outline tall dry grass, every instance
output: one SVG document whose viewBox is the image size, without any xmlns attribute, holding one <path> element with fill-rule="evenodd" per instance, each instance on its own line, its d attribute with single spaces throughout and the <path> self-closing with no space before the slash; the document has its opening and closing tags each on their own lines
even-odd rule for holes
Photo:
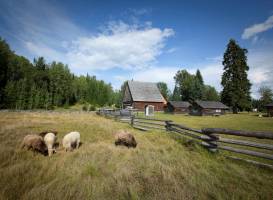
<svg viewBox="0 0 273 200">
<path fill-rule="evenodd" d="M 7 199 L 127 199 L 272 199 L 273 172 L 237 162 L 231 162 L 220 155 L 210 154 L 194 143 L 189 143 L 181 137 L 164 132 L 141 132 L 131 129 L 128 125 L 123 124 L 87 113 L 7 113 L 0 113 L 0 199 Z M 76 130 L 81 133 L 82 146 L 77 150 L 67 154 L 61 149 L 51 157 L 46 157 L 19 149 L 20 142 L 25 135 L 31 133 L 36 133 L 46 129 L 55 129 L 59 131 L 58 142 L 68 132 Z M 115 147 L 113 133 L 121 128 L 130 130 L 135 136 L 138 142 L 137 148 Z"/>
</svg>

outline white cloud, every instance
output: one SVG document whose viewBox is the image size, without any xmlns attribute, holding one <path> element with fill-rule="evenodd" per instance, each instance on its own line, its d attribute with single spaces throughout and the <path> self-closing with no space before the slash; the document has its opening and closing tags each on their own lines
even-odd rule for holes
<svg viewBox="0 0 273 200">
<path fill-rule="evenodd" d="M 129 9 L 129 11 L 131 11 L 134 15 L 139 16 L 139 15 L 143 15 L 147 14 L 151 12 L 151 9 L 142 8 L 140 9 Z"/>
<path fill-rule="evenodd" d="M 166 28 L 162 30 L 158 28 L 146 27 L 142 28 L 135 24 L 129 25 L 123 22 L 116 23 L 112 23 L 107 27 L 106 31 L 95 36 L 79 38 L 72 43 L 70 50 L 66 55 L 70 64 L 73 68 L 98 69 L 109 69 L 113 68 L 134 69 L 146 68 L 156 61 L 156 57 L 162 53 L 162 50 L 165 45 L 165 39 L 173 35 L 175 31 Z"/>
<path fill-rule="evenodd" d="M 257 24 L 255 24 L 245 29 L 242 35 L 242 39 L 248 39 L 258 34 L 259 33 L 266 31 L 272 28 L 273 26 L 273 15 L 269 17 L 265 22 Z"/>
<path fill-rule="evenodd" d="M 167 50 L 166 49 L 166 53 L 172 53 L 178 50 L 176 49 L 178 48 L 171 48 Z"/>
<path fill-rule="evenodd" d="M 53 49 L 48 47 L 41 44 L 36 44 L 32 42 L 26 41 L 28 42 L 24 42 L 25 47 L 31 52 L 35 52 L 35 55 L 41 57 L 46 56 L 44 57 L 49 57 L 53 60 L 57 61 L 61 61 L 63 57 L 63 54 Z"/>
<path fill-rule="evenodd" d="M 78 73 L 94 72 L 96 70 L 103 70 L 107 69 L 118 68 L 134 70 L 149 67 L 157 62 L 157 57 L 163 52 L 166 41 L 166 39 L 174 35 L 174 30 L 167 28 L 164 29 L 153 27 L 151 22 L 145 22 L 141 24 L 139 22 L 127 24 L 121 21 L 116 22 L 114 21 L 108 23 L 107 26 L 96 34 L 93 32 L 91 33 L 79 27 L 69 19 L 65 13 L 55 5 L 46 1 L 38 1 L 27 0 L 23 3 L 16 3 L 16 6 L 12 6 L 14 2 L 10 3 L 4 3 L 2 8 L 0 8 L 0 16 L 6 19 L 9 25 L 10 32 L 16 33 L 14 37 L 28 50 L 29 58 L 32 60 L 34 56 L 44 56 L 48 62 L 55 60 L 63 62 L 69 65 L 73 72 Z M 141 14 L 148 13 L 147 9 L 136 10 Z"/>
<path fill-rule="evenodd" d="M 257 98 L 259 96 L 258 93 L 258 89 L 262 86 L 267 86 L 271 88 L 273 91 L 273 55 L 273 50 L 272 48 L 270 49 L 265 49 L 253 51 L 254 50 L 250 51 L 248 56 L 249 60 L 248 63 L 250 67 L 249 74 L 249 78 L 252 84 L 252 95 Z"/>
</svg>

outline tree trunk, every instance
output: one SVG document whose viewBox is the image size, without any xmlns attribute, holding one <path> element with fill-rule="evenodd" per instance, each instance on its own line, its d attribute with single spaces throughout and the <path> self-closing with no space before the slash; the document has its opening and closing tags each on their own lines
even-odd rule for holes
<svg viewBox="0 0 273 200">
<path fill-rule="evenodd" d="M 235 107 L 233 107 L 233 114 L 238 114 L 238 109 L 235 105 Z"/>
</svg>

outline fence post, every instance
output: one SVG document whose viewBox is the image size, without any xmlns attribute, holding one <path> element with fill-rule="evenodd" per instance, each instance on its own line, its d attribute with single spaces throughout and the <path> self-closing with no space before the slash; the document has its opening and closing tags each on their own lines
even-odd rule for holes
<svg viewBox="0 0 273 200">
<path fill-rule="evenodd" d="M 131 126 L 135 125 L 134 124 L 134 120 L 135 116 L 133 114 L 131 117 Z"/>
<path fill-rule="evenodd" d="M 171 130 L 171 126 L 170 122 L 172 122 L 170 120 L 166 120 L 165 123 L 165 127 L 166 131 L 170 131 Z"/>
<path fill-rule="evenodd" d="M 218 151 L 218 146 L 217 141 L 219 140 L 218 136 L 211 134 L 212 135 L 206 134 L 206 132 L 202 130 L 201 129 L 202 133 L 202 134 L 207 135 L 205 136 L 209 137 L 209 139 L 207 138 L 205 139 L 201 137 L 202 142 L 201 143 L 204 147 L 208 149 L 209 151 L 214 153 Z"/>
</svg>

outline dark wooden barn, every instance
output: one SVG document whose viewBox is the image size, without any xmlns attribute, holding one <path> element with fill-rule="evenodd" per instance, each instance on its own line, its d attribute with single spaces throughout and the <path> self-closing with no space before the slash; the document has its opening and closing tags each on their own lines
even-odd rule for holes
<svg viewBox="0 0 273 200">
<path fill-rule="evenodd" d="M 167 102 L 166 101 L 160 92 L 156 84 L 157 83 L 146 82 L 132 81 L 128 81 L 127 86 L 126 84 L 123 99 L 123 108 L 129 107 L 133 107 L 134 109 L 143 110 L 149 105 L 150 105 L 154 106 L 154 110 L 157 111 L 163 111 L 165 106 Z"/>
<path fill-rule="evenodd" d="M 171 113 L 178 114 L 189 113 L 189 109 L 191 105 L 189 102 L 185 101 L 169 101 L 167 104 L 165 111 Z"/>
<path fill-rule="evenodd" d="M 226 113 L 224 112 L 230 108 L 220 102 L 214 101 L 195 101 L 190 107 L 190 114 L 193 115 L 201 115 L 199 116 L 206 115 L 222 115 Z"/>
<path fill-rule="evenodd" d="M 273 101 L 272 103 L 265 105 L 265 106 L 267 110 L 268 115 L 269 117 L 273 117 Z"/>
</svg>

